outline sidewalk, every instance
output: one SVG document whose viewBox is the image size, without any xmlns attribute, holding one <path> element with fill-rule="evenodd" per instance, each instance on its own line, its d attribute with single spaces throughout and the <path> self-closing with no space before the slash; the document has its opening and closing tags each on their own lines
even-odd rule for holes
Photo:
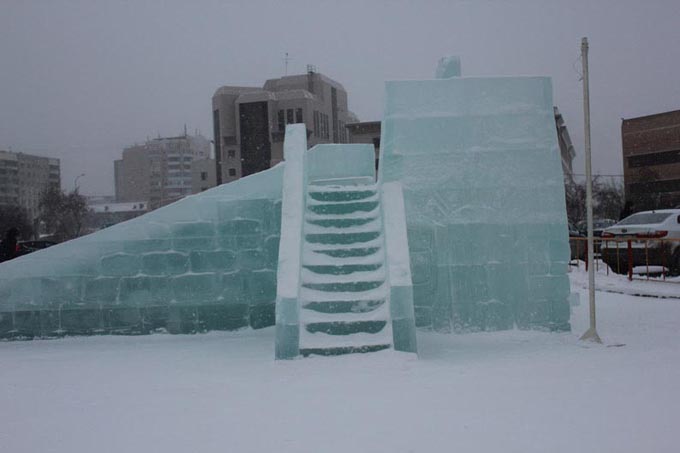
<svg viewBox="0 0 680 453">
<path fill-rule="evenodd" d="M 619 275 L 614 273 L 610 270 L 608 276 L 606 266 L 601 261 L 595 275 L 595 286 L 597 290 L 615 293 L 646 297 L 667 298 L 680 299 L 680 277 L 667 277 L 665 281 L 660 277 L 652 279 L 646 280 L 645 276 L 636 275 L 632 281 L 629 281 L 626 275 Z M 587 288 L 588 284 L 588 275 L 585 269 L 585 265 L 582 261 L 578 267 L 569 265 L 569 274 L 572 285 L 572 287 Z"/>
</svg>

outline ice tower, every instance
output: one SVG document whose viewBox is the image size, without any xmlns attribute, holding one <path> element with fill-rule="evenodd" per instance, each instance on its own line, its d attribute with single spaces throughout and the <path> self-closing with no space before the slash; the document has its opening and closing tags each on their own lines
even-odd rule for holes
<svg viewBox="0 0 680 453">
<path fill-rule="evenodd" d="M 551 79 L 542 77 L 460 77 L 460 61 L 454 58 L 440 61 L 436 80 L 387 82 L 385 116 L 382 125 L 380 168 L 380 182 L 401 181 L 404 192 L 417 324 L 441 330 L 494 330 L 514 327 L 569 330 L 568 235 L 563 180 L 553 116 Z"/>
<path fill-rule="evenodd" d="M 441 59 L 435 80 L 387 82 L 378 180 L 371 145 L 319 145 L 307 151 L 305 125 L 288 125 L 284 145 L 284 162 L 271 169 L 199 194 L 110 228 L 0 265 L 0 338 L 37 338 L 79 334 L 141 334 L 162 330 L 178 333 L 275 326 L 276 358 L 384 350 L 416 351 L 415 325 L 445 331 L 498 330 L 512 327 L 569 330 L 568 238 L 562 173 L 553 116 L 551 82 L 544 77 L 460 77 L 460 59 Z"/>
</svg>

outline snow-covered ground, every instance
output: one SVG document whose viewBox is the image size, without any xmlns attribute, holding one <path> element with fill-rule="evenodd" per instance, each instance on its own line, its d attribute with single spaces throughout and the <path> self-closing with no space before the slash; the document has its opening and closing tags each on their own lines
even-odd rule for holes
<svg viewBox="0 0 680 453">
<path fill-rule="evenodd" d="M 580 343 L 577 338 L 587 327 L 587 294 L 581 288 L 582 273 L 573 272 L 574 287 L 581 292 L 581 305 L 573 309 L 573 333 L 559 334 L 518 331 L 456 335 L 418 332 L 420 360 L 389 353 L 275 362 L 273 358 L 273 329 L 187 336 L 85 337 L 46 341 L 0 343 L 0 452 L 84 452 L 457 452 L 678 452 L 680 435 L 680 300 L 639 297 L 598 291 L 600 333 L 606 344 L 602 346 Z"/>
<path fill-rule="evenodd" d="M 637 267 L 633 269 L 638 271 L 630 282 L 626 275 L 620 275 L 608 270 L 604 263 L 599 262 L 596 268 L 596 288 L 602 291 L 639 296 L 670 298 L 680 299 L 680 277 L 666 277 L 664 280 L 660 274 L 662 267 L 650 267 L 650 277 L 646 275 L 646 267 Z M 581 261 L 578 267 L 570 265 L 570 275 L 573 289 L 577 288 L 586 289 L 588 280 L 585 264 Z M 659 273 L 651 275 L 656 269 Z"/>
</svg>

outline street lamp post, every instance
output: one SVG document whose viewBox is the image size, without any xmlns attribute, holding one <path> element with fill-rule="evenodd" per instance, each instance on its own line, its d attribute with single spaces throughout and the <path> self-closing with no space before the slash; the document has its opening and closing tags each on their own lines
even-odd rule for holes
<svg viewBox="0 0 680 453">
<path fill-rule="evenodd" d="M 594 253 L 592 193 L 591 141 L 590 126 L 590 108 L 589 85 L 588 60 L 588 40 L 584 37 L 581 44 L 581 52 L 583 72 L 583 89 L 584 125 L 585 147 L 586 181 L 587 240 L 588 287 L 589 293 L 589 306 L 590 324 L 588 330 L 582 335 L 580 339 L 590 341 L 596 343 L 602 343 L 596 328 L 596 317 L 595 288 L 593 259 Z"/>
<path fill-rule="evenodd" d="M 77 193 L 79 189 L 78 182 L 78 181 L 80 178 L 85 176 L 85 173 L 83 173 L 79 175 L 74 179 L 74 192 L 76 192 Z"/>
</svg>

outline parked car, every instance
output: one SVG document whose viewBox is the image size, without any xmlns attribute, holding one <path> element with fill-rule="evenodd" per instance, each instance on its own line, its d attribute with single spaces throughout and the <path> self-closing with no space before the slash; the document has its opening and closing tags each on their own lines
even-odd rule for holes
<svg viewBox="0 0 680 453">
<path fill-rule="evenodd" d="M 40 250 L 50 247 L 57 244 L 56 242 L 45 240 L 31 240 L 27 241 L 19 241 L 17 244 L 17 256 L 21 256 Z"/>
<path fill-rule="evenodd" d="M 680 209 L 667 209 L 665 210 L 647 211 L 636 213 L 605 229 L 601 236 L 603 242 L 601 248 L 602 259 L 607 263 L 614 272 L 624 274 L 628 272 L 629 265 L 627 241 L 631 240 L 632 266 L 663 266 L 669 269 L 669 273 L 676 275 L 680 274 Z"/>
<path fill-rule="evenodd" d="M 618 221 L 611 219 L 593 219 L 593 233 L 594 237 L 600 237 L 605 229 L 616 224 Z M 577 224 L 578 229 L 584 237 L 587 237 L 587 221 L 582 221 Z"/>
</svg>

